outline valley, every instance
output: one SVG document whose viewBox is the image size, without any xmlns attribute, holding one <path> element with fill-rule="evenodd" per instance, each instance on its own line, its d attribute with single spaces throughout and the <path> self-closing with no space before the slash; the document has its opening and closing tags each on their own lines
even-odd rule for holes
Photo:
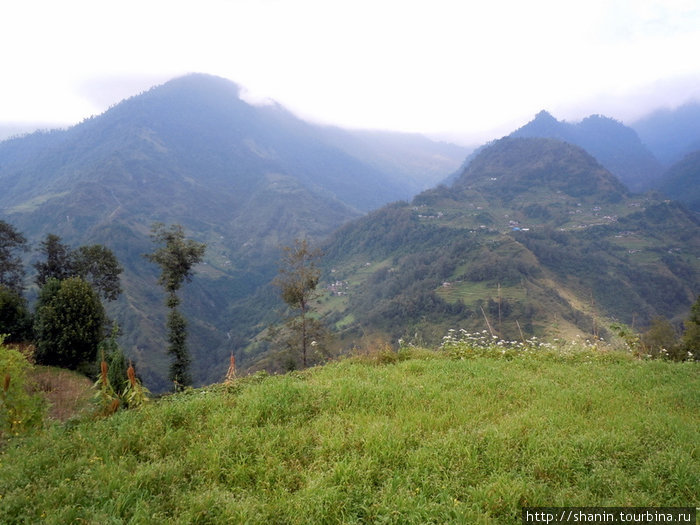
<svg viewBox="0 0 700 525">
<path fill-rule="evenodd" d="M 436 344 L 449 327 L 483 330 L 488 322 L 502 337 L 604 335 L 609 324 L 621 321 L 641 331 L 659 314 L 680 326 L 698 292 L 700 252 L 697 215 L 659 193 L 663 170 L 631 128 L 597 115 L 577 124 L 559 122 L 545 111 L 507 137 L 471 150 L 414 135 L 341 130 L 305 123 L 278 105 L 254 106 L 240 100 L 236 84 L 208 75 L 189 75 L 144 92 L 72 128 L 11 139 L 0 143 L 0 217 L 18 228 L 35 246 L 48 233 L 58 234 L 69 246 L 100 242 L 113 251 L 124 267 L 122 297 L 108 308 L 122 330 L 121 343 L 127 355 L 138 363 L 146 383 L 155 391 L 166 390 L 165 313 L 154 270 L 142 256 L 150 250 L 149 229 L 154 222 L 180 223 L 195 240 L 207 244 L 204 262 L 197 266 L 194 281 L 183 288 L 183 310 L 188 319 L 195 384 L 206 384 L 224 377 L 228 356 L 234 352 L 243 368 L 280 370 L 281 363 L 266 333 L 284 317 L 284 308 L 273 285 L 282 246 L 305 237 L 323 250 L 320 290 L 327 290 L 316 305 L 317 317 L 336 334 L 327 352 L 342 355 L 362 336 L 395 344 L 400 337 Z M 27 276 L 27 295 L 31 302 L 38 292 Z M 29 266 L 37 256 L 30 251 L 24 259 Z M 694 178 L 692 167 L 685 167 L 682 176 Z"/>
</svg>

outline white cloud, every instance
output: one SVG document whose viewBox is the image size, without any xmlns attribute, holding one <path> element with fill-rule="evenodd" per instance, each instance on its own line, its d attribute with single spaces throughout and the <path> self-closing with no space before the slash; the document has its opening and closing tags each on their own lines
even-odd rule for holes
<svg viewBox="0 0 700 525">
<path fill-rule="evenodd" d="M 105 2 L 82 0 L 47 1 L 27 0 L 0 7 L 0 47 L 13 52 L 3 54 L 3 82 L 0 86 L 0 120 L 75 122 L 149 86 L 143 84 L 194 71 L 221 75 L 242 84 L 251 98 L 274 99 L 306 118 L 356 127 L 375 127 L 428 132 L 473 135 L 528 118 L 541 109 L 562 109 L 573 115 L 577 106 L 589 108 L 596 99 L 614 111 L 612 102 L 629 96 L 642 103 L 676 104 L 684 84 L 690 97 L 693 87 L 676 79 L 694 78 L 700 71 L 694 52 L 700 48 L 700 15 L 697 2 L 682 0 L 592 0 L 577 2 L 555 0 L 468 2 L 444 0 L 419 1 L 365 0 L 334 2 L 315 0 L 204 0 L 196 3 L 164 0 Z M 641 95 L 651 86 L 659 87 L 654 96 Z"/>
</svg>

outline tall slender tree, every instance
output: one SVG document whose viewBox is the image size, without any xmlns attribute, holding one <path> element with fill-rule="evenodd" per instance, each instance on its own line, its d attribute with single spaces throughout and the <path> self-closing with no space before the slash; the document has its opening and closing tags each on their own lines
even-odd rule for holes
<svg viewBox="0 0 700 525">
<path fill-rule="evenodd" d="M 31 318 L 27 309 L 26 302 L 22 294 L 24 287 L 23 281 L 25 274 L 20 253 L 28 250 L 26 238 L 9 223 L 0 220 L 0 334 L 8 334 L 7 342 L 25 341 L 31 338 Z"/>
<path fill-rule="evenodd" d="M 0 285 L 21 296 L 23 289 L 23 284 L 24 272 L 21 258 L 18 252 L 27 251 L 27 239 L 10 224 L 0 220 Z"/>
<path fill-rule="evenodd" d="M 296 239 L 294 245 L 285 247 L 278 276 L 273 282 L 279 289 L 283 300 L 293 312 L 286 322 L 290 335 L 285 342 L 290 350 L 297 349 L 301 354 L 302 366 L 307 368 L 310 349 L 323 335 L 323 328 L 318 320 L 311 316 L 313 309 L 313 301 L 318 295 L 316 290 L 320 277 L 320 270 L 316 264 L 321 256 L 321 251 L 311 247 L 306 239 Z"/>
<path fill-rule="evenodd" d="M 178 310 L 180 300 L 177 293 L 184 281 L 190 282 L 193 273 L 192 267 L 201 261 L 205 253 L 206 245 L 185 238 L 183 227 L 178 224 L 174 224 L 169 227 L 162 223 L 157 223 L 152 226 L 151 235 L 153 240 L 159 247 L 152 253 L 144 255 L 148 260 L 160 266 L 161 271 L 159 282 L 167 292 L 166 305 L 170 310 L 167 321 L 169 347 L 168 351 L 173 357 L 169 377 L 177 389 L 181 389 L 185 386 L 191 385 L 192 381 L 190 373 L 190 358 L 186 343 L 187 331 L 185 318 Z"/>
</svg>

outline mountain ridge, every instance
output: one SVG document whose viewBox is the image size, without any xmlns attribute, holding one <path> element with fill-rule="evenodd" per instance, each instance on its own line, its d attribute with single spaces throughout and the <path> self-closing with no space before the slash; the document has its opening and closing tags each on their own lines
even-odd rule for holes
<svg viewBox="0 0 700 525">
<path fill-rule="evenodd" d="M 659 314 L 681 322 L 700 288 L 700 221 L 684 207 L 654 195 L 634 195 L 581 147 L 553 139 L 505 137 L 482 148 L 451 187 L 442 186 L 420 193 L 410 202 L 391 204 L 342 226 L 327 243 L 327 278 L 344 284 L 344 296 L 331 298 L 325 307 L 328 319 L 348 343 L 363 334 L 375 332 L 391 340 L 416 338 L 434 345 L 449 328 L 464 328 L 470 331 L 492 330 L 500 337 L 518 340 L 524 337 L 604 337 L 614 320 L 640 327 Z"/>
<path fill-rule="evenodd" d="M 689 101 L 674 109 L 666 108 L 658 109 L 631 123 L 631 127 L 636 130 L 641 139 L 666 168 L 679 161 L 687 154 L 695 150 L 700 150 L 700 101 Z"/>
<path fill-rule="evenodd" d="M 239 88 L 222 78 L 194 75 L 152 88 L 71 129 L 0 142 L 0 183 L 8 190 L 0 196 L 0 215 L 36 242 L 48 232 L 61 235 L 70 246 L 99 242 L 112 249 L 125 267 L 124 295 L 110 312 L 123 328 L 122 342 L 152 390 L 165 390 L 164 312 L 155 269 L 141 257 L 152 249 L 148 231 L 154 221 L 181 223 L 192 238 L 207 244 L 205 263 L 198 266 L 196 278 L 183 290 L 183 309 L 190 322 L 193 374 L 198 384 L 223 378 L 232 351 L 242 366 L 257 366 L 270 357 L 270 344 L 262 339 L 266 328 L 279 319 L 275 310 L 282 304 L 269 283 L 274 276 L 281 246 L 302 235 L 326 249 L 324 284 L 337 281 L 347 293 L 324 295 L 318 314 L 340 333 L 338 348 L 367 336 L 440 338 L 453 322 L 482 330 L 486 320 L 503 337 L 603 334 L 605 320 L 615 317 L 631 324 L 644 323 L 659 313 L 680 320 L 698 289 L 699 221 L 685 209 L 654 194 L 634 195 L 592 153 L 566 140 L 548 138 L 509 136 L 480 148 L 450 187 L 436 186 L 415 195 L 410 191 L 437 176 L 438 167 L 425 177 L 416 176 L 432 158 L 449 159 L 459 150 L 439 145 L 419 151 L 426 143 L 419 137 L 368 132 L 358 134 L 306 124 L 278 105 L 252 106 L 238 99 Z M 637 137 L 610 119 L 595 117 L 572 129 L 598 132 L 625 135 L 637 146 Z M 538 127 L 569 133 L 572 128 L 545 113 L 535 118 Z"/>
<path fill-rule="evenodd" d="M 651 188 L 662 172 L 664 168 L 644 144 L 633 129 L 613 119 L 600 115 L 591 115 L 576 123 L 560 122 L 543 109 L 528 123 L 510 134 L 511 137 L 533 137 L 554 138 L 575 144 L 583 148 L 633 191 L 644 191 Z"/>
<path fill-rule="evenodd" d="M 192 74 L 155 87 L 69 129 L 29 135 L 0 142 L 0 183 L 6 190 L 0 196 L 0 215 L 35 243 L 49 232 L 60 235 L 67 244 L 101 243 L 114 251 L 125 269 L 123 298 L 109 308 L 124 330 L 122 341 L 129 356 L 139 360 L 144 377 L 154 390 L 164 389 L 164 309 L 156 284 L 156 271 L 141 256 L 153 250 L 148 235 L 152 222 L 181 223 L 189 235 L 208 246 L 204 264 L 197 266 L 197 277 L 183 291 L 183 306 L 190 321 L 191 346 L 197 383 L 215 376 L 219 355 L 222 367 L 235 344 L 248 336 L 252 326 L 271 321 L 277 300 L 268 293 L 252 313 L 240 314 L 257 288 L 266 286 L 275 274 L 280 247 L 303 235 L 317 241 L 362 211 L 410 193 L 409 185 L 400 184 L 400 176 L 369 166 L 361 157 L 350 154 L 323 137 L 323 129 L 300 120 L 279 105 L 253 106 L 239 99 L 239 87 L 223 78 Z"/>
</svg>

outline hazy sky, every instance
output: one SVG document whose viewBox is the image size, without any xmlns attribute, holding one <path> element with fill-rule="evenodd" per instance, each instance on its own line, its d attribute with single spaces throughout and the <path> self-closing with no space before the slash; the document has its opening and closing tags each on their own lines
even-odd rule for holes
<svg viewBox="0 0 700 525">
<path fill-rule="evenodd" d="M 700 0 L 575 0 L 424 0 L 340 0 L 136 0 L 20 0 L 3 2 L 0 11 L 0 41 L 2 73 L 0 84 L 0 123 L 73 124 L 151 86 L 188 72 L 210 73 L 228 78 L 246 87 L 252 99 L 272 98 L 306 119 L 352 127 L 392 129 L 450 136 L 468 142 L 495 138 L 527 122 L 539 110 L 546 109 L 559 119 L 576 120 L 596 112 L 629 122 L 655 106 L 674 107 L 691 99 L 700 99 Z"/>
</svg>

